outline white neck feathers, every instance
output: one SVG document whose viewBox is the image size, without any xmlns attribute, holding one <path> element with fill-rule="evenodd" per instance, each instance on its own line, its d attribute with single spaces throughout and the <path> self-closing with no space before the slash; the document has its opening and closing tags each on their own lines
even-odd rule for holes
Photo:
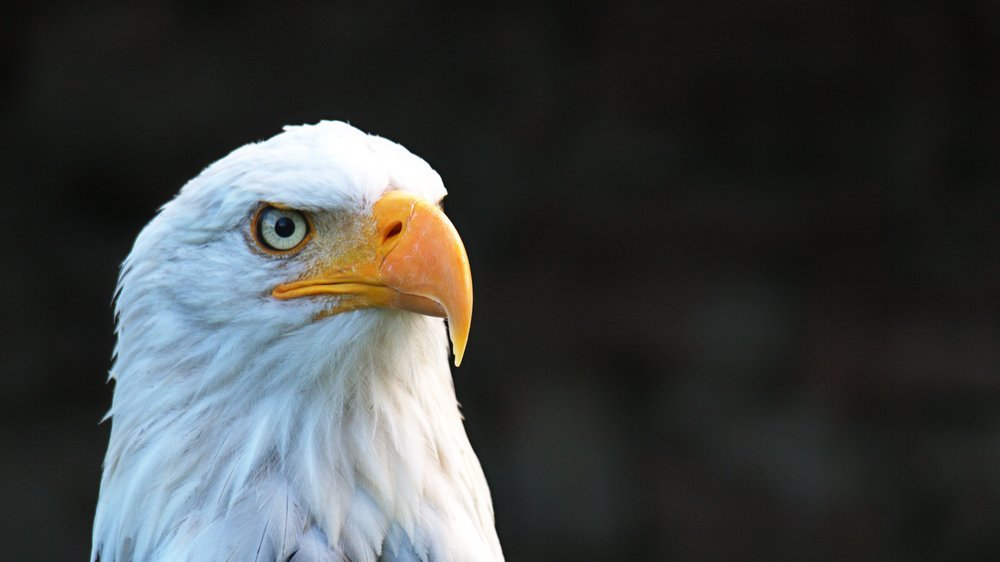
<svg viewBox="0 0 1000 562">
<path fill-rule="evenodd" d="M 448 367 L 446 334 L 441 320 L 396 311 L 361 311 L 310 324 L 284 335 L 259 329 L 217 330 L 204 339 L 183 338 L 169 345 L 147 337 L 172 321 L 165 314 L 133 328 L 124 315 L 120 320 L 118 356 L 113 374 L 117 382 L 112 410 L 113 426 L 94 531 L 95 550 L 103 560 L 146 559 L 189 551 L 201 535 L 228 518 L 237 521 L 242 504 L 256 505 L 255 512 L 282 492 L 285 512 L 284 528 L 259 535 L 279 557 L 293 551 L 298 533 L 318 529 L 334 549 L 354 560 L 374 559 L 383 549 L 412 548 L 419 559 L 501 560 L 488 489 L 463 429 Z M 294 533 L 288 529 L 288 502 L 292 503 Z"/>
</svg>

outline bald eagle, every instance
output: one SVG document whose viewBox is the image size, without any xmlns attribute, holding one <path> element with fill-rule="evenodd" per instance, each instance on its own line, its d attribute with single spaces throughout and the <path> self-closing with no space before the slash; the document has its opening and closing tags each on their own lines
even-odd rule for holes
<svg viewBox="0 0 1000 562">
<path fill-rule="evenodd" d="M 399 145 L 341 122 L 324 121 L 314 125 L 289 127 L 270 139 L 238 148 L 189 181 L 140 233 L 121 270 L 116 299 L 117 343 L 110 378 L 115 381 L 111 431 L 94 523 L 92 561 L 502 561 L 488 485 L 462 425 L 448 362 L 448 332 L 457 367 L 465 350 L 472 314 L 471 275 L 464 245 L 439 205 L 446 192 L 440 177 L 426 162 Z"/>
</svg>

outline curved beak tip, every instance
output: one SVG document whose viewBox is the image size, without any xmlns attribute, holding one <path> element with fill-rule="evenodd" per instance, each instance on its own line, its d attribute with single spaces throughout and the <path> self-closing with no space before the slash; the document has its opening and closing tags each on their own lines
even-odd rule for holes
<svg viewBox="0 0 1000 562">
<path fill-rule="evenodd" d="M 391 233 L 394 225 L 399 225 L 399 236 L 385 255 L 379 270 L 384 281 L 401 292 L 429 299 L 439 304 L 446 318 L 456 367 L 462 363 L 467 342 L 472 318 L 472 281 L 469 263 L 465 248 L 455 227 L 438 207 L 402 192 L 394 191 L 387 194 L 375 204 L 374 213 L 379 233 L 388 228 Z"/>
<path fill-rule="evenodd" d="M 449 317 L 448 325 L 448 329 L 454 356 L 454 363 L 455 367 L 459 367 L 463 359 L 468 339 L 469 327 L 469 321 L 464 322 L 464 329 L 456 326 Z"/>
</svg>

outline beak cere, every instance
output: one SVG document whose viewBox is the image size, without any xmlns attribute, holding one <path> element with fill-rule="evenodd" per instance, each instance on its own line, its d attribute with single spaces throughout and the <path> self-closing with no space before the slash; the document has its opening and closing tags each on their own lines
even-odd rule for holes
<svg viewBox="0 0 1000 562">
<path fill-rule="evenodd" d="M 372 212 L 374 227 L 357 234 L 361 251 L 347 252 L 341 256 L 322 256 L 315 273 L 294 282 L 277 285 L 271 294 L 279 300 L 321 295 L 338 296 L 323 316 L 365 308 L 395 308 L 427 315 L 447 318 L 456 366 L 460 365 L 466 345 L 471 324 L 473 292 L 470 267 L 464 246 L 454 226 L 439 208 L 421 199 L 400 191 L 389 191 L 374 204 Z"/>
</svg>

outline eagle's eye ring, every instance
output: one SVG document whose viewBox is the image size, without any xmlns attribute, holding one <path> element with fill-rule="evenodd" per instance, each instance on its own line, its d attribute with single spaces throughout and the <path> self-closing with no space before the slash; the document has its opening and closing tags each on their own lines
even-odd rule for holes
<svg viewBox="0 0 1000 562">
<path fill-rule="evenodd" d="M 264 203 L 254 212 L 251 227 L 251 232 L 256 243 L 264 252 L 274 255 L 286 255 L 295 253 L 303 247 L 312 234 L 312 227 L 311 222 L 305 213 L 293 209 L 280 207 L 273 204 Z"/>
</svg>

